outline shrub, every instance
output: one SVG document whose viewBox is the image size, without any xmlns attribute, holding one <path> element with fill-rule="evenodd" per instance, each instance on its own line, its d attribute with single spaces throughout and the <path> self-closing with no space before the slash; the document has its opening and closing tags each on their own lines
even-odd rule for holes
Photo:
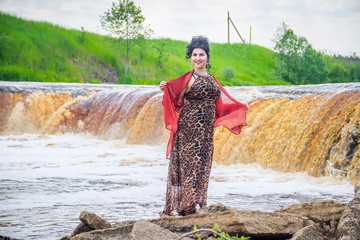
<svg viewBox="0 0 360 240">
<path fill-rule="evenodd" d="M 235 72 L 233 68 L 229 66 L 225 66 L 222 70 L 221 76 L 222 75 L 224 81 L 229 81 L 235 76 Z"/>
</svg>

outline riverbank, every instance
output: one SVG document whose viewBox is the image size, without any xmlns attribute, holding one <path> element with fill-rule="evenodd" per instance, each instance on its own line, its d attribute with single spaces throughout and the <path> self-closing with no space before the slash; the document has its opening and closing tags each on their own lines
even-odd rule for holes
<svg viewBox="0 0 360 240">
<path fill-rule="evenodd" d="M 159 239 L 196 239 L 200 236 L 205 239 L 212 236 L 214 232 L 208 231 L 199 231 L 194 234 L 187 234 L 194 230 L 194 225 L 198 229 L 212 229 L 214 225 L 219 225 L 224 232 L 228 233 L 232 236 L 241 235 L 257 240 L 322 240 L 326 239 L 351 240 L 358 240 L 360 236 L 360 181 L 355 186 L 355 196 L 347 205 L 333 200 L 309 202 L 287 206 L 274 212 L 260 212 L 242 211 L 231 209 L 220 204 L 212 205 L 199 210 L 200 214 L 190 215 L 183 217 L 174 217 L 164 216 L 160 218 L 151 220 L 142 220 L 121 222 L 112 224 L 93 213 L 85 211 L 81 213 L 79 218 L 81 222 L 71 235 L 61 238 L 65 240 L 100 240 L 105 239 L 109 240 L 116 239 L 142 240 Z"/>
</svg>

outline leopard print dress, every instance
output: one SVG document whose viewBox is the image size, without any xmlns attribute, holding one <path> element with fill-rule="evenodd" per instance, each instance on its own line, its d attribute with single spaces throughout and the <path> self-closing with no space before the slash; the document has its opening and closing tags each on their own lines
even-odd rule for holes
<svg viewBox="0 0 360 240">
<path fill-rule="evenodd" d="M 191 87 L 189 92 L 184 95 L 185 99 L 185 103 L 180 113 L 177 124 L 178 128 L 175 134 L 175 140 L 170 158 L 167 181 L 166 202 L 165 208 L 163 212 L 168 215 L 173 215 L 174 209 L 182 216 L 196 212 L 196 206 L 206 206 L 207 202 L 207 193 L 213 155 L 213 138 L 215 115 L 216 106 L 214 101 L 221 95 L 221 90 L 218 84 L 210 75 L 206 76 L 201 75 L 194 72 L 195 81 Z"/>
</svg>

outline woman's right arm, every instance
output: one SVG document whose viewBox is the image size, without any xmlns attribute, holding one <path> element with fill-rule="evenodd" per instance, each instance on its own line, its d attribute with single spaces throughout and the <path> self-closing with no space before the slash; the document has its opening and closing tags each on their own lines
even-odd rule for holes
<svg viewBox="0 0 360 240">
<path fill-rule="evenodd" d="M 163 91 L 164 91 L 166 83 L 165 81 L 161 81 L 159 85 L 160 90 Z"/>
</svg>

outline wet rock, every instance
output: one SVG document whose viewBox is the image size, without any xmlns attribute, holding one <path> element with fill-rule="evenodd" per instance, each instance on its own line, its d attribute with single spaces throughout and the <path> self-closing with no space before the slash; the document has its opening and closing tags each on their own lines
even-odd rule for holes
<svg viewBox="0 0 360 240">
<path fill-rule="evenodd" d="M 162 218 L 151 221 L 152 222 L 175 233 L 180 234 L 192 231 L 195 224 L 199 228 L 213 228 L 215 224 L 218 224 L 222 230 L 232 235 L 240 234 L 246 236 L 259 238 L 260 237 L 267 237 L 277 239 L 287 239 L 308 224 L 307 218 L 301 216 L 289 214 L 262 212 L 240 211 L 233 211 L 235 210 L 219 213 L 192 215 L 179 218 L 180 217 L 172 217 Z"/>
<path fill-rule="evenodd" d="M 133 229 L 131 233 L 131 239 L 134 240 L 156 240 L 160 239 L 175 240 L 179 238 L 179 235 L 178 235 L 174 233 L 155 224 L 145 220 L 138 220 L 134 225 Z"/>
<path fill-rule="evenodd" d="M 140 220 L 132 223 L 128 221 L 121 223 L 116 224 L 120 227 L 115 228 L 111 228 L 99 230 L 94 230 L 90 232 L 82 233 L 74 236 L 69 239 L 71 240 L 119 240 L 117 239 L 126 240 L 159 240 L 157 239 L 175 240 L 179 238 L 179 235 L 176 234 L 155 224 L 145 220 Z M 191 240 L 188 238 L 182 238 L 185 240 Z"/>
<path fill-rule="evenodd" d="M 336 233 L 336 238 L 340 240 L 359 240 L 360 238 L 360 182 L 359 182 L 355 184 L 355 195 L 353 200 L 349 202 L 349 203 L 345 209 L 339 221 L 338 227 Z"/>
<path fill-rule="evenodd" d="M 303 228 L 296 232 L 290 240 L 324 240 L 324 234 L 323 229 L 318 225 L 320 224 L 312 224 L 314 225 L 307 226 Z"/>
<path fill-rule="evenodd" d="M 346 204 L 333 200 L 322 200 L 320 201 L 306 202 L 287 206 L 279 210 L 274 211 L 280 213 L 287 213 L 299 215 L 307 217 L 312 220 L 319 223 L 324 223 L 330 224 L 330 220 L 334 220 L 338 221 L 340 219 L 341 215 L 345 208 Z"/>
<path fill-rule="evenodd" d="M 200 208 L 199 211 L 201 213 L 216 213 L 230 211 L 232 210 L 228 207 L 220 203 L 215 203 L 217 204 L 214 204 Z"/>
<path fill-rule="evenodd" d="M 129 225 L 116 228 L 111 228 L 99 230 L 94 230 L 90 232 L 82 233 L 70 238 L 70 240 L 117 240 L 121 239 L 122 240 L 132 240 L 130 235 L 133 228 L 134 224 Z"/>
<path fill-rule="evenodd" d="M 136 221 L 134 220 L 128 220 L 121 222 L 112 224 L 112 228 L 116 228 L 123 227 L 127 226 L 134 225 Z"/>
<path fill-rule="evenodd" d="M 102 229 L 110 228 L 112 227 L 110 223 L 93 213 L 86 211 L 82 211 L 79 217 L 79 218 L 83 223 L 91 229 L 95 230 Z"/>
<path fill-rule="evenodd" d="M 71 237 L 81 233 L 92 231 L 94 229 L 92 229 L 87 225 L 85 223 L 81 222 L 74 230 L 72 234 L 69 236 Z"/>
<path fill-rule="evenodd" d="M 0 240 L 22 240 L 20 239 L 13 238 L 6 236 L 1 236 L 0 234 Z"/>
</svg>

